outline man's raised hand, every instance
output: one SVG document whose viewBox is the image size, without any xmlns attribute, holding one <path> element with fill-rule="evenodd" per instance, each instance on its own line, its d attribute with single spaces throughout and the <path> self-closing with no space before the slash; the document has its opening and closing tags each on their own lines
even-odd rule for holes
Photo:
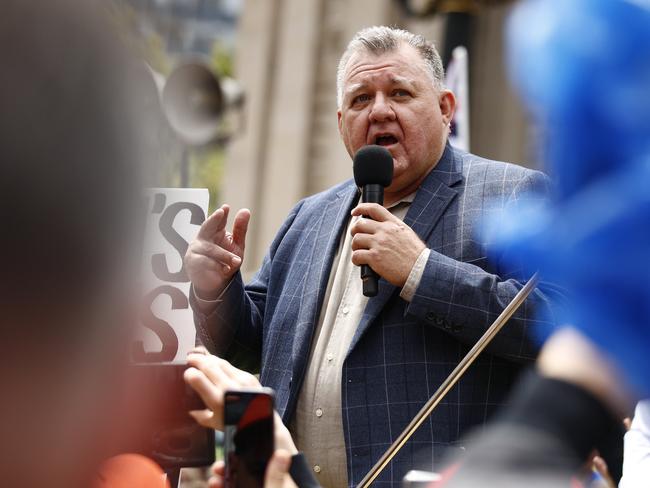
<svg viewBox="0 0 650 488">
<path fill-rule="evenodd" d="M 230 207 L 225 203 L 204 221 L 196 237 L 190 244 L 184 258 L 185 269 L 198 297 L 208 300 L 215 300 L 221 293 L 241 266 L 244 257 L 245 239 L 251 212 L 247 209 L 240 209 L 235 216 L 231 232 L 227 232 L 226 228 Z"/>
</svg>

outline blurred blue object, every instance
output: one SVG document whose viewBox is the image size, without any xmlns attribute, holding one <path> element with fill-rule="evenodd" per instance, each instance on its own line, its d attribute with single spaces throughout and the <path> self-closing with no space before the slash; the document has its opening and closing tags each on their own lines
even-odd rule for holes
<svg viewBox="0 0 650 488">
<path fill-rule="evenodd" d="M 526 263 L 529 273 L 539 270 L 543 279 L 566 288 L 570 298 L 566 308 L 556 310 L 560 319 L 581 329 L 617 362 L 640 393 L 650 395 L 650 0 L 526 0 L 515 9 L 508 25 L 508 53 L 511 76 L 536 120 L 543 128 L 542 156 L 557 187 L 556 200 L 547 209 L 527 208 L 520 203 L 506 218 L 499 219 L 498 245 L 511 262 Z"/>
<path fill-rule="evenodd" d="M 546 140 L 543 148 L 549 171 L 558 182 L 558 198 L 569 197 L 590 181 L 631 162 L 640 155 L 648 154 L 650 127 L 650 2 L 646 0 L 529 0 L 521 3 L 514 11 L 508 26 L 508 57 L 511 76 L 533 114 L 544 127 Z"/>
</svg>

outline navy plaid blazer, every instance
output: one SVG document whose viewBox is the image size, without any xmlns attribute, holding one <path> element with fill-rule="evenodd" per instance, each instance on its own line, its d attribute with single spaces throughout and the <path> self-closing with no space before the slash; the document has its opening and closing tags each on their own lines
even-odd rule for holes
<svg viewBox="0 0 650 488">
<path fill-rule="evenodd" d="M 399 289 L 381 278 L 378 295 L 369 300 L 344 362 L 342 378 L 342 412 L 350 487 L 356 485 L 518 291 L 525 280 L 517 271 L 500 269 L 500 262 L 486 260 L 488 244 L 476 232 L 485 218 L 525 194 L 543 196 L 548 193 L 548 179 L 543 174 L 514 165 L 487 160 L 447 146 L 441 159 L 422 184 L 404 219 L 432 251 L 413 300 L 409 303 L 399 297 Z M 238 274 L 228 287 L 218 308 L 209 317 L 195 312 L 198 338 L 210 351 L 245 369 L 260 372 L 260 382 L 276 391 L 276 407 L 286 424 L 291 420 L 302 383 L 333 259 L 359 193 L 351 180 L 299 202 L 290 213 L 273 242 L 258 273 L 246 287 Z M 375 482 L 376 486 L 397 486 L 408 469 L 437 469 L 444 449 L 456 444 L 467 428 L 483 424 L 502 403 L 523 365 L 536 357 L 535 329 L 551 329 L 553 324 L 547 320 L 555 291 L 537 289 Z"/>
</svg>

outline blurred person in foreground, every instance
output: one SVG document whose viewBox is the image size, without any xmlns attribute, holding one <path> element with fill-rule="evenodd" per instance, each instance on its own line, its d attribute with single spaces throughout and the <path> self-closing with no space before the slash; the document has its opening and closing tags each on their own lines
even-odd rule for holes
<svg viewBox="0 0 650 488">
<path fill-rule="evenodd" d="M 475 238 L 485 216 L 528 197 L 538 201 L 548 192 L 548 180 L 543 174 L 510 164 L 488 160 L 454 149 L 447 140 L 455 105 L 454 94 L 443 87 L 443 67 L 435 47 L 424 38 L 396 28 L 371 27 L 356 34 L 340 60 L 338 74 L 338 119 L 341 138 L 351 158 L 366 144 L 384 145 L 394 158 L 394 179 L 386 189 L 384 205 L 358 203 L 360 193 L 352 180 L 298 202 L 279 231 L 257 275 L 245 286 L 240 273 L 250 212 L 239 210 L 229 233 L 226 228 L 230 208 L 225 204 L 206 220 L 185 256 L 185 266 L 192 283 L 192 302 L 199 339 L 212 352 L 247 370 L 260 370 L 261 383 L 276 390 L 276 408 L 325 486 L 353 486 L 360 480 L 523 285 L 529 276 L 485 259 L 490 242 Z M 395 485 L 412 468 L 434 469 L 444 449 L 456 443 L 467 427 L 483 424 L 502 403 L 523 365 L 536 359 L 538 345 L 530 332 L 549 333 L 554 323 L 548 313 L 555 291 L 540 286 L 513 318 L 511 324 L 492 344 L 378 481 Z M 363 297 L 358 265 L 368 264 L 382 277 L 376 298 Z"/>
<path fill-rule="evenodd" d="M 142 158 L 137 107 L 138 80 L 133 77 L 132 66 L 101 14 L 105 7 L 100 2 L 63 0 L 4 0 L 0 8 L 0 193 L 1 256 L 0 313 L 2 336 L 0 343 L 0 389 L 2 393 L 0 423 L 0 485 L 12 487 L 88 488 L 95 479 L 99 461 L 113 451 L 115 435 L 126 423 L 115 407 L 127 362 L 131 334 L 137 316 L 133 270 L 138 270 L 138 217 L 142 217 L 140 177 Z"/>
</svg>

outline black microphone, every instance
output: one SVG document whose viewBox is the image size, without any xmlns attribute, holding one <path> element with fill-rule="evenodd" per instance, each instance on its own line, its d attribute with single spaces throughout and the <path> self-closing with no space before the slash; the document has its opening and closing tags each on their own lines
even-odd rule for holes
<svg viewBox="0 0 650 488">
<path fill-rule="evenodd" d="M 383 205 L 384 197 L 384 188 L 391 184 L 393 176 L 393 158 L 390 152 L 384 147 L 377 145 L 368 145 L 363 147 L 355 154 L 353 164 L 354 177 L 356 185 L 362 189 L 362 203 L 375 203 Z M 361 278 L 363 282 L 363 295 L 369 297 L 377 296 L 378 291 L 378 276 L 369 265 L 361 265 Z"/>
</svg>

